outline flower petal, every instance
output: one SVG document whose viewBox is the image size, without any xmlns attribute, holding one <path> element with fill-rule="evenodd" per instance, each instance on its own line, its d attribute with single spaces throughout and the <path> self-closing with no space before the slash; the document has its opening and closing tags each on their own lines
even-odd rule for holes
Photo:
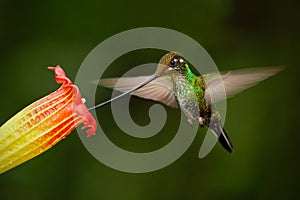
<svg viewBox="0 0 300 200">
<path fill-rule="evenodd" d="M 83 128 L 88 128 L 86 131 L 88 135 L 94 135 L 96 131 L 96 122 L 82 101 L 82 97 L 77 86 L 73 85 L 71 81 L 66 76 L 63 70 L 59 65 L 55 67 L 49 67 L 49 69 L 54 71 L 57 83 L 61 83 L 62 85 L 59 89 L 45 97 L 33 103 L 22 110 L 0 127 L 0 174 L 46 151 L 69 134 L 73 130 L 82 123 L 84 124 Z"/>
</svg>

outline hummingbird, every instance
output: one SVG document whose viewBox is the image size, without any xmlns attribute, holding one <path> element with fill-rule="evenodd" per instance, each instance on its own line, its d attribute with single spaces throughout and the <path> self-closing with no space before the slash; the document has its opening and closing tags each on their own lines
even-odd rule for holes
<svg viewBox="0 0 300 200">
<path fill-rule="evenodd" d="M 207 126 L 217 136 L 220 143 L 230 154 L 233 150 L 233 146 L 227 134 L 222 125 L 220 113 L 213 107 L 215 103 L 226 99 L 250 87 L 267 78 L 276 74 L 283 69 L 280 67 L 271 67 L 265 68 L 237 70 L 220 73 L 212 73 L 196 76 L 190 68 L 187 62 L 182 56 L 175 52 L 169 52 L 160 59 L 156 70 L 154 74 L 150 76 L 127 77 L 121 78 L 115 78 L 99 79 L 98 84 L 104 87 L 112 88 L 125 93 L 122 94 L 99 105 L 95 106 L 89 109 L 94 109 L 119 98 L 120 97 L 130 93 L 141 98 L 154 100 L 175 108 L 180 108 L 186 116 L 188 123 L 192 125 L 196 121 L 202 127 Z M 220 95 L 224 93 L 225 88 L 225 95 Z"/>
</svg>

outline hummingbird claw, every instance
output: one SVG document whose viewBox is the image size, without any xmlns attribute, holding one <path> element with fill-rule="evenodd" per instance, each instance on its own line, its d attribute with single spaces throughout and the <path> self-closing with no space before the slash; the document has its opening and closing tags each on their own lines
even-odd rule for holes
<svg viewBox="0 0 300 200">
<path fill-rule="evenodd" d="M 205 119 L 203 117 L 199 117 L 199 120 L 198 118 L 200 126 L 203 127 L 205 122 Z"/>
</svg>

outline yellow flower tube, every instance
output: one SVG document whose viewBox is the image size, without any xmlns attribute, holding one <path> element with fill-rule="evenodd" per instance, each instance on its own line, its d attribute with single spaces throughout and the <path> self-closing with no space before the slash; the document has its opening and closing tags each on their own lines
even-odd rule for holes
<svg viewBox="0 0 300 200">
<path fill-rule="evenodd" d="M 10 119 L 0 127 L 0 174 L 46 151 L 68 135 L 73 130 L 82 123 L 84 124 L 83 128 L 90 127 L 86 131 L 88 135 L 94 135 L 96 131 L 96 123 L 94 119 L 83 102 L 81 95 L 78 89 L 66 76 L 63 70 L 59 65 L 55 67 L 49 67 L 49 69 L 54 71 L 57 83 L 61 83 L 62 85 L 58 90 L 33 103 L 22 110 Z"/>
</svg>

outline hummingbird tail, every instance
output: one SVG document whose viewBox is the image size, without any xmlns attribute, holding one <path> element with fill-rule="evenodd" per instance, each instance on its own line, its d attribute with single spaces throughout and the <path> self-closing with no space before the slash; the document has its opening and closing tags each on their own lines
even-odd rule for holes
<svg viewBox="0 0 300 200">
<path fill-rule="evenodd" d="M 232 152 L 233 148 L 233 147 L 226 132 L 225 131 L 222 126 L 221 123 L 219 123 L 215 126 L 211 127 L 213 131 L 214 131 L 217 136 L 220 143 L 223 147 L 224 148 L 230 153 Z"/>
</svg>

